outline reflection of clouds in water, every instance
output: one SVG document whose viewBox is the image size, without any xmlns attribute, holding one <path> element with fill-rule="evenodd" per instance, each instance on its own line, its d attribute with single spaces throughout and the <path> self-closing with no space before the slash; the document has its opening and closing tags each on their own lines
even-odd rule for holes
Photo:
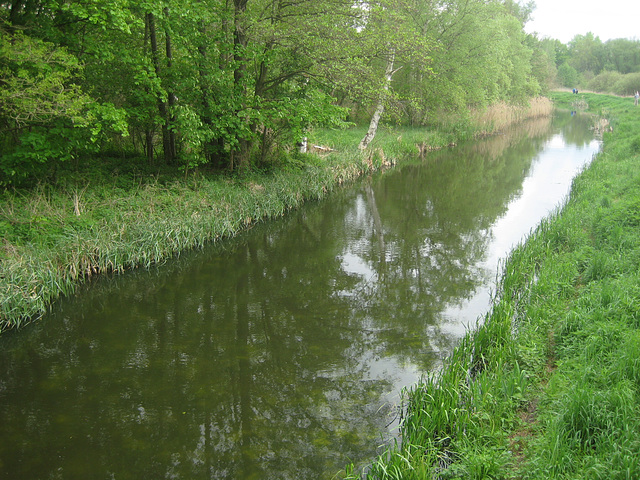
<svg viewBox="0 0 640 480">
<path fill-rule="evenodd" d="M 556 149 L 560 148 L 564 149 L 566 145 L 562 135 L 558 134 L 557 134 L 549 141 L 547 145 L 547 149 Z"/>
<path fill-rule="evenodd" d="M 361 252 L 367 252 L 370 248 L 370 243 L 367 239 L 372 229 L 372 225 L 371 214 L 368 209 L 366 201 L 362 195 L 358 195 L 354 203 L 354 208 L 350 209 L 345 216 L 344 223 L 350 226 L 353 232 L 348 242 L 344 249 L 344 253 L 339 256 L 341 268 L 345 273 L 363 278 L 365 280 L 375 281 L 376 273 L 359 254 Z"/>
<path fill-rule="evenodd" d="M 358 282 L 357 287 L 349 290 L 342 290 L 336 293 L 340 296 L 347 297 L 357 296 L 366 285 L 375 284 L 377 281 L 377 273 L 359 256 L 351 252 L 347 252 L 339 257 L 341 260 L 341 268 L 346 274 L 359 277 L 360 281 Z"/>
<path fill-rule="evenodd" d="M 489 311 L 491 299 L 500 262 L 506 258 L 511 250 L 526 238 L 537 226 L 541 220 L 563 204 L 570 191 L 573 178 L 583 170 L 599 149 L 600 142 L 593 140 L 585 146 L 568 145 L 562 135 L 555 135 L 546 145 L 542 153 L 534 160 L 530 174 L 523 182 L 521 194 L 513 198 L 505 214 L 496 221 L 489 231 L 491 240 L 488 246 L 484 260 L 480 266 L 485 273 L 486 281 L 475 293 L 473 297 L 459 305 L 451 305 L 443 313 L 439 331 L 449 336 L 455 337 L 464 335 L 469 328 L 473 328 L 477 319 Z"/>
<path fill-rule="evenodd" d="M 359 194 L 355 199 L 353 206 L 344 214 L 344 224 L 349 226 L 352 231 L 358 233 L 358 235 L 354 235 L 350 240 L 348 248 L 354 249 L 353 239 L 357 243 L 360 238 L 359 232 L 370 232 L 372 229 L 372 221 L 371 214 L 368 208 L 367 203 L 363 195 Z"/>
<path fill-rule="evenodd" d="M 359 276 L 365 279 L 373 279 L 376 275 L 376 274 L 361 257 L 351 252 L 347 252 L 341 256 L 341 268 L 345 273 Z"/>
</svg>

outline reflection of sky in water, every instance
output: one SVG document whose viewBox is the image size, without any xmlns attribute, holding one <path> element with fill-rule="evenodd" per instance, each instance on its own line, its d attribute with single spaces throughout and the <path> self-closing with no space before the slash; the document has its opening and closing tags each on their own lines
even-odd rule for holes
<svg viewBox="0 0 640 480">
<path fill-rule="evenodd" d="M 380 235 L 376 230 L 369 206 L 364 197 L 359 195 L 356 199 L 354 209 L 346 216 L 345 220 L 357 233 L 348 243 L 343 253 L 339 256 L 341 268 L 348 275 L 358 277 L 358 288 L 339 291 L 339 295 L 345 297 L 357 297 L 361 288 L 378 283 L 378 273 L 363 256 L 371 249 L 371 240 L 370 235 L 374 233 Z M 387 392 L 380 398 L 381 404 L 393 407 L 398 406 L 401 402 L 402 389 L 413 384 L 419 379 L 421 372 L 418 366 L 395 356 L 382 355 L 375 349 L 363 349 L 358 359 L 358 364 L 355 369 L 364 373 L 363 381 L 388 382 Z M 393 255 L 394 244 L 386 244 L 384 253 L 386 260 L 390 260 Z M 393 436 L 396 432 L 398 418 L 391 418 L 388 426 Z M 377 327 L 370 325 L 372 334 L 375 338 Z M 396 409 L 392 408 L 391 416 Z M 327 372 L 328 376 L 333 375 Z"/>
<path fill-rule="evenodd" d="M 586 147 L 582 148 L 566 144 L 562 135 L 555 135 L 547 144 L 541 154 L 534 160 L 530 174 L 525 178 L 520 195 L 512 199 L 505 214 L 491 226 L 491 239 L 482 266 L 486 273 L 487 284 L 477 290 L 474 296 L 461 305 L 450 306 L 444 313 L 445 323 L 441 328 L 452 335 L 462 335 L 468 327 L 473 327 L 477 319 L 488 311 L 492 292 L 495 287 L 495 281 L 500 261 L 504 260 L 510 251 L 525 239 L 528 234 L 547 216 L 562 205 L 570 192 L 572 180 L 590 161 L 599 148 L 599 141 L 593 140 Z"/>
<path fill-rule="evenodd" d="M 572 180 L 586 165 L 599 148 L 599 142 L 594 140 L 584 148 L 566 144 L 562 135 L 556 135 L 548 141 L 543 150 L 533 161 L 527 177 L 523 180 L 522 187 L 511 200 L 504 214 L 499 218 L 481 235 L 489 240 L 481 262 L 471 266 L 457 265 L 460 270 L 470 268 L 482 283 L 467 300 L 456 299 L 439 315 L 435 324 L 426 326 L 424 332 L 429 338 L 429 348 L 441 358 L 449 352 L 450 345 L 447 341 L 438 346 L 439 338 L 459 339 L 483 315 L 488 311 L 500 263 L 517 244 L 523 241 L 542 219 L 563 203 L 570 190 Z M 376 260 L 371 258 L 372 243 L 378 243 L 387 261 L 391 261 L 398 246 L 391 238 L 386 242 L 382 235 L 379 218 L 375 209 L 375 199 L 359 195 L 345 220 L 351 237 L 339 257 L 341 271 L 357 279 L 356 286 L 336 293 L 345 298 L 359 299 L 364 292 L 373 291 L 379 281 Z M 419 366 L 406 359 L 383 354 L 376 348 L 364 348 L 354 356 L 357 360 L 356 370 L 364 373 L 363 380 L 388 382 L 388 390 L 381 400 L 388 405 L 399 405 L 402 390 L 416 383 L 424 373 Z M 437 231 L 427 235 L 420 247 L 420 255 L 436 269 L 438 260 L 437 235 Z M 363 331 L 364 343 L 376 344 L 375 337 L 380 333 L 372 323 L 370 332 Z M 462 245 L 473 245 L 472 239 L 465 239 L 462 233 Z M 396 423 L 391 420 L 390 431 L 393 436 Z M 462 260 L 448 257 L 447 262 L 455 263 Z M 367 305 L 363 303 L 359 308 L 366 309 Z M 432 205 L 427 205 L 426 209 L 433 209 Z M 332 372 L 339 376 L 341 372 Z"/>
<path fill-rule="evenodd" d="M 376 272 L 372 270 L 362 258 L 355 253 L 349 251 L 341 256 L 341 268 L 346 273 L 359 276 L 364 280 L 375 281 Z"/>
<path fill-rule="evenodd" d="M 402 388 L 415 382 L 420 374 L 417 366 L 405 363 L 400 364 L 398 357 L 381 356 L 372 350 L 364 350 L 359 360 L 358 370 L 362 370 L 368 372 L 363 379 L 374 381 L 390 381 L 390 390 L 385 401 L 396 405 L 400 400 L 399 394 Z M 377 283 L 377 273 L 357 254 L 359 241 L 349 245 L 349 250 L 341 256 L 341 268 L 345 273 L 359 277 L 363 284 Z M 357 296 L 357 290 L 346 290 L 338 293 L 342 296 Z M 366 212 L 364 203 L 358 202 L 357 209 Z M 368 218 L 357 216 L 364 222 Z M 372 330 L 377 328 L 371 325 Z"/>
<path fill-rule="evenodd" d="M 541 153 L 533 161 L 531 170 L 523 182 L 521 190 L 511 201 L 506 211 L 488 230 L 489 243 L 482 262 L 477 267 L 477 274 L 482 277 L 482 284 L 469 299 L 451 304 L 445 309 L 436 325 L 427 328 L 433 331 L 432 339 L 442 335 L 455 338 L 461 337 L 467 329 L 474 326 L 477 319 L 488 311 L 500 263 L 516 245 L 523 241 L 542 219 L 562 205 L 570 191 L 572 179 L 585 167 L 599 148 L 599 142 L 595 139 L 584 148 L 566 144 L 562 135 L 558 134 L 550 139 Z M 376 271 L 361 254 L 370 250 L 368 235 L 356 235 L 340 257 L 342 271 L 359 278 L 359 286 L 375 284 L 378 280 Z M 363 358 L 362 362 L 368 363 L 373 378 L 393 378 L 392 382 L 398 390 L 419 380 L 420 372 L 415 365 L 398 365 L 396 360 L 391 358 Z M 375 231 L 371 213 L 364 198 L 359 196 L 347 222 L 357 226 L 357 230 L 371 232 Z M 420 252 L 426 258 L 431 258 L 430 253 L 432 239 L 427 236 Z M 358 289 L 338 292 L 343 296 L 358 296 Z M 385 245 L 385 256 L 389 256 L 394 245 L 390 243 Z"/>
</svg>

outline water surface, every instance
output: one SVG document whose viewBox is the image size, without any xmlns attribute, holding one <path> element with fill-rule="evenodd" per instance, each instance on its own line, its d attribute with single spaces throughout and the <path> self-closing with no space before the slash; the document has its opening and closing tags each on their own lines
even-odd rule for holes
<svg viewBox="0 0 640 480">
<path fill-rule="evenodd" d="M 90 282 L 76 296 L 59 302 L 41 321 L 0 338 L 0 478 L 48 478 L 307 479 L 330 478 L 350 462 L 367 463 L 377 452 L 377 446 L 393 435 L 400 391 L 437 367 L 467 328 L 488 309 L 499 260 L 566 196 L 572 178 L 592 157 L 598 146 L 588 129 L 588 118 L 562 116 L 555 121 L 539 120 L 487 140 L 418 158 L 411 164 L 372 176 L 277 221 L 262 223 L 234 240 L 184 255 L 160 267 Z"/>
</svg>

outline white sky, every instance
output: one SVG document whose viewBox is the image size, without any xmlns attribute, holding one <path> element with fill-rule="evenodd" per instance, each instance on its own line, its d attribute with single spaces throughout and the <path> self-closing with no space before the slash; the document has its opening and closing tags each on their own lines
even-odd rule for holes
<svg viewBox="0 0 640 480">
<path fill-rule="evenodd" d="M 640 40 L 640 0 L 534 0 L 537 5 L 532 15 L 532 20 L 525 25 L 525 31 L 530 33 L 537 32 L 540 39 L 547 37 L 557 39 L 566 44 L 577 35 L 584 35 L 590 31 L 603 42 L 611 39 L 624 38 Z M 522 0 L 520 3 L 527 3 Z"/>
</svg>

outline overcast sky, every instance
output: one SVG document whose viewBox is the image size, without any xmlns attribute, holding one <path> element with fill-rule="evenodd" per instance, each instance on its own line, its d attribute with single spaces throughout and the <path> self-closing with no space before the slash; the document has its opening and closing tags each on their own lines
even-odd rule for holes
<svg viewBox="0 0 640 480">
<path fill-rule="evenodd" d="M 557 39 L 566 44 L 576 35 L 583 35 L 590 31 L 604 42 L 611 39 L 624 38 L 640 40 L 640 0 L 534 0 L 537 5 L 532 15 L 532 20 L 526 24 L 525 30 L 530 33 L 537 32 L 539 38 L 549 37 Z"/>
</svg>

